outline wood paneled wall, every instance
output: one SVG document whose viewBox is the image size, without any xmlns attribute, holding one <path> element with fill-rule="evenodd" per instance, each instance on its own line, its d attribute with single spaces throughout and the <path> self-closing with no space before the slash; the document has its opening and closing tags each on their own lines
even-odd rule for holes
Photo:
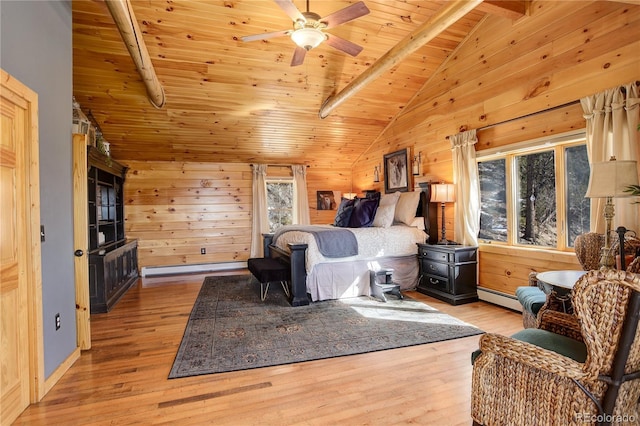
<svg viewBox="0 0 640 426">
<path fill-rule="evenodd" d="M 129 167 L 125 184 L 125 216 L 127 237 L 138 239 L 139 267 L 173 266 L 244 261 L 249 258 L 251 237 L 252 197 L 252 172 L 249 164 L 227 163 L 131 162 L 124 162 Z M 312 223 L 332 223 L 336 211 L 317 211 L 316 206 L 316 190 L 350 191 L 351 170 L 324 170 L 309 168 L 307 172 L 308 192 Z M 268 167 L 268 177 L 292 176 L 289 167 Z M 206 254 L 201 255 L 201 248 L 206 248 Z"/>
<path fill-rule="evenodd" d="M 479 142 L 475 149 L 481 150 L 584 128 L 585 124 L 580 105 L 575 104 L 543 114 L 535 113 L 573 102 L 587 95 L 640 78 L 640 7 L 614 2 L 557 2 L 535 1 L 531 5 L 531 15 L 514 22 L 498 16 L 488 16 L 457 50 L 361 157 L 354 166 L 354 188 L 359 190 L 371 186 L 374 167 L 381 162 L 384 154 L 407 147 L 422 154 L 422 174 L 436 181 L 454 181 L 454 173 L 448 136 L 465 130 L 488 128 L 478 132 Z M 538 250 L 484 246 L 480 247 L 479 280 L 481 286 L 513 294 L 517 286 L 526 284 L 529 270 L 580 269 L 574 255 Z M 445 216 L 448 238 L 453 239 L 453 205 L 447 205 Z"/>
</svg>

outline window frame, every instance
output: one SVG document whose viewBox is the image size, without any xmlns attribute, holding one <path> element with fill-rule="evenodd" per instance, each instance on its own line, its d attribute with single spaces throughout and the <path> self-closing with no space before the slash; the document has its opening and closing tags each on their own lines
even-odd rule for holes
<svg viewBox="0 0 640 426">
<path fill-rule="evenodd" d="M 505 159 L 505 175 L 507 223 L 507 236 L 506 241 L 499 241 L 482 239 L 478 240 L 479 244 L 484 245 L 488 244 L 521 248 L 530 248 L 552 250 L 567 252 L 573 252 L 574 248 L 567 243 L 567 214 L 568 192 L 566 177 L 566 162 L 565 149 L 574 146 L 586 145 L 586 132 L 584 130 L 550 138 L 541 138 L 514 144 L 504 147 L 476 152 L 476 163 L 501 159 Z M 556 247 L 531 244 L 523 244 L 518 241 L 519 219 L 517 193 L 517 157 L 530 154 L 534 154 L 554 151 L 554 166 L 556 201 Z"/>
<path fill-rule="evenodd" d="M 267 221 L 269 225 L 269 228 L 271 228 L 271 224 L 269 220 L 269 201 L 268 192 L 267 188 L 269 184 L 273 184 L 284 183 L 291 184 L 293 196 L 291 209 L 292 219 L 292 224 L 298 223 L 297 207 L 297 196 L 295 179 L 292 177 L 266 177 L 264 186 L 265 198 L 267 205 Z M 270 229 L 269 232 L 276 232 Z"/>
</svg>

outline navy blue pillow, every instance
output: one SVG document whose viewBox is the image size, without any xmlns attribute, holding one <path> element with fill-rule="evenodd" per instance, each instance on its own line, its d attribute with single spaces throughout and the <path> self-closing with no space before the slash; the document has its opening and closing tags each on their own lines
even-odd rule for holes
<svg viewBox="0 0 640 426">
<path fill-rule="evenodd" d="M 372 226 L 379 203 L 379 198 L 375 198 L 369 199 L 370 198 L 361 199 L 357 198 L 349 223 L 349 227 L 353 228 L 366 227 Z"/>
<path fill-rule="evenodd" d="M 335 217 L 334 226 L 339 227 L 348 227 L 352 214 L 355 204 L 356 199 L 347 199 L 343 198 L 339 206 Z"/>
</svg>

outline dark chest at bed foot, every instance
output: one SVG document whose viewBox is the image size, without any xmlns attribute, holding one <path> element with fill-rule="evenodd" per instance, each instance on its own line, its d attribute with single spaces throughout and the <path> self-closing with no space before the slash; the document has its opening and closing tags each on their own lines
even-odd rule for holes
<svg viewBox="0 0 640 426">
<path fill-rule="evenodd" d="M 383 302 L 387 301 L 385 294 L 391 294 L 395 296 L 399 299 L 403 299 L 399 284 L 394 283 L 392 278 L 393 270 L 391 269 L 383 269 L 378 271 L 370 271 L 370 288 L 371 296 Z"/>
</svg>

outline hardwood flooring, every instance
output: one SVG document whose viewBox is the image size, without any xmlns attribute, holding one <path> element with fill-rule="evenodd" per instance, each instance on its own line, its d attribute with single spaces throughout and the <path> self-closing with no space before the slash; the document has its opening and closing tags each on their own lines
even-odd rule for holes
<svg viewBox="0 0 640 426">
<path fill-rule="evenodd" d="M 109 314 L 91 315 L 92 348 L 83 354 L 40 403 L 31 405 L 16 421 L 16 425 L 92 425 L 169 424 L 192 425 L 210 424 L 223 425 L 362 425 L 420 424 L 425 425 L 470 425 L 471 352 L 477 348 L 478 336 L 373 353 L 243 371 L 177 379 L 167 379 L 191 309 L 205 275 L 185 275 L 169 277 L 139 279 Z M 522 328 L 520 313 L 483 302 L 452 306 L 413 291 L 411 296 L 489 332 L 510 334 Z"/>
</svg>

